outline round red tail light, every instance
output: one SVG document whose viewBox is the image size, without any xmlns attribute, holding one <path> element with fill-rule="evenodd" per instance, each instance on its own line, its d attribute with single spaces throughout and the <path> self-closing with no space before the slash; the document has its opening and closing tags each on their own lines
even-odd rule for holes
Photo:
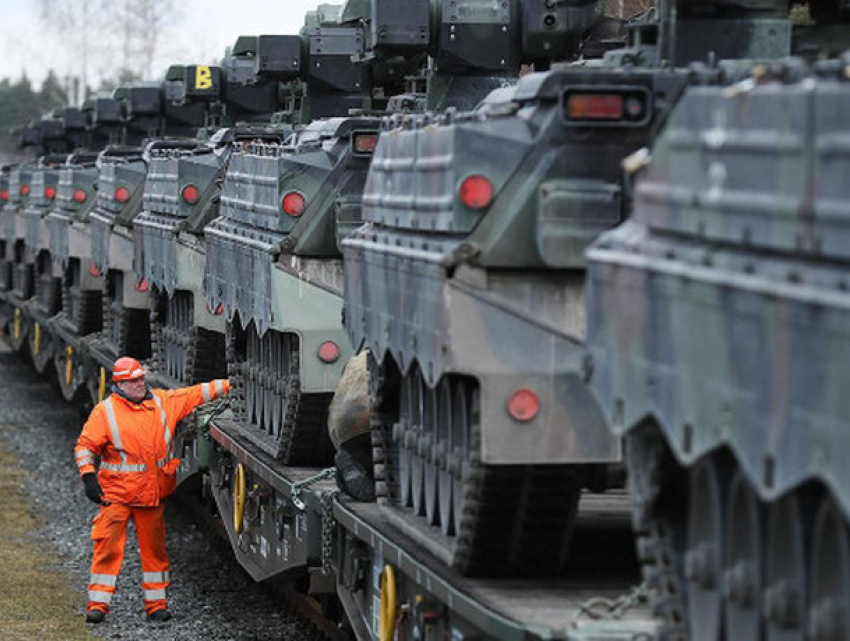
<svg viewBox="0 0 850 641">
<path fill-rule="evenodd" d="M 20 190 L 20 194 L 25 196 L 29 194 L 30 190 L 29 186 L 27 185 L 21 185 Z"/>
<path fill-rule="evenodd" d="M 7 190 L 3 190 L 1 191 L 0 192 L 0 200 L 7 201 L 9 197 L 9 194 Z"/>
<path fill-rule="evenodd" d="M 510 416 L 514 419 L 521 422 L 526 422 L 531 420 L 536 417 L 540 410 L 539 400 L 536 393 L 526 388 L 522 388 L 515 391 L 510 397 L 507 404 L 507 409 Z"/>
<path fill-rule="evenodd" d="M 459 189 L 459 197 L 462 203 L 467 207 L 474 210 L 480 210 L 489 206 L 493 200 L 494 190 L 493 186 L 489 179 L 479 174 L 467 176 L 462 182 Z"/>
<path fill-rule="evenodd" d="M 144 278 L 139 282 L 134 285 L 136 290 L 143 293 L 148 291 L 149 287 L 149 282 Z"/>
<path fill-rule="evenodd" d="M 130 198 L 130 190 L 125 187 L 118 187 L 114 193 L 114 198 L 116 202 L 122 203 L 126 203 Z"/>
<path fill-rule="evenodd" d="M 102 274 L 100 270 L 98 268 L 95 263 L 91 263 L 89 270 L 90 274 L 95 277 L 100 277 Z"/>
<path fill-rule="evenodd" d="M 82 203 L 86 201 L 87 195 L 85 191 L 80 189 L 74 191 L 73 196 L 73 200 L 78 203 Z"/>
<path fill-rule="evenodd" d="M 191 184 L 184 187 L 181 193 L 184 200 L 186 202 L 193 205 L 197 203 L 200 197 L 200 193 L 197 187 Z"/>
<path fill-rule="evenodd" d="M 318 356 L 321 361 L 325 363 L 332 363 L 338 360 L 339 356 L 339 347 L 334 341 L 325 341 L 320 346 L 318 352 Z"/>
<path fill-rule="evenodd" d="M 282 200 L 282 207 L 284 212 L 288 215 L 294 217 L 300 216 L 304 211 L 306 204 L 304 196 L 298 192 L 292 191 L 285 194 Z"/>
<path fill-rule="evenodd" d="M 47 187 L 45 190 L 44 195 L 47 199 L 52 200 L 55 198 L 56 194 L 56 189 L 52 187 Z"/>
</svg>

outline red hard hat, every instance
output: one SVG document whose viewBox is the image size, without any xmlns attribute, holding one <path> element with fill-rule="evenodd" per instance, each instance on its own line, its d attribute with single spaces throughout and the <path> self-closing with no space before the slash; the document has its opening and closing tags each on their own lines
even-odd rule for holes
<svg viewBox="0 0 850 641">
<path fill-rule="evenodd" d="M 132 380 L 144 376 L 146 372 L 139 361 L 133 358 L 124 356 L 117 359 L 113 365 L 112 380 L 118 382 Z"/>
</svg>

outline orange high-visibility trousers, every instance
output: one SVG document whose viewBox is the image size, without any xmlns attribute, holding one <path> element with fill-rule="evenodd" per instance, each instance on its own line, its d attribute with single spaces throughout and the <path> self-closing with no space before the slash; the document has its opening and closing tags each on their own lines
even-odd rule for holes
<svg viewBox="0 0 850 641">
<path fill-rule="evenodd" d="M 144 607 L 147 614 L 167 607 L 166 590 L 169 584 L 169 564 L 165 544 L 164 506 L 144 507 L 111 504 L 102 506 L 93 521 L 91 537 L 94 542 L 87 608 L 108 611 L 124 556 L 128 522 L 130 518 L 134 519 L 139 544 L 143 576 L 142 586 Z"/>
</svg>

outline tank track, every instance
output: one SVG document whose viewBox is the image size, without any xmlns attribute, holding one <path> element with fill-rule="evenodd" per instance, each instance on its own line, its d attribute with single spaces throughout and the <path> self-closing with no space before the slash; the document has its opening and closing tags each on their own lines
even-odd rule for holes
<svg viewBox="0 0 850 641">
<path fill-rule="evenodd" d="M 108 344 L 114 347 L 118 355 L 128 355 L 141 360 L 151 357 L 151 336 L 148 310 L 130 309 L 116 305 L 112 298 L 104 295 L 102 299 L 102 316 L 104 328 L 103 332 Z"/>
<path fill-rule="evenodd" d="M 478 392 L 472 392 L 468 418 L 469 432 L 467 453 L 463 454 L 448 443 L 432 443 L 430 459 L 436 459 L 435 452 L 453 452 L 445 465 L 454 470 L 460 501 L 453 501 L 456 509 L 454 534 L 444 534 L 438 527 L 430 525 L 403 501 L 400 489 L 400 451 L 407 435 L 391 427 L 392 408 L 387 407 L 389 378 L 384 370 L 372 363 L 372 434 L 374 470 L 378 500 L 384 508 L 395 514 L 394 524 L 419 541 L 430 541 L 428 548 L 461 574 L 472 576 L 545 576 L 560 574 L 566 565 L 573 527 L 577 518 L 582 476 L 576 467 L 567 465 L 539 466 L 528 465 L 492 466 L 481 462 L 481 429 Z M 434 467 L 445 463 L 437 460 L 431 461 Z"/>
<path fill-rule="evenodd" d="M 193 325 L 183 328 L 173 323 L 169 315 L 159 312 L 154 314 L 150 321 L 151 345 L 151 357 L 155 370 L 181 383 L 188 385 L 224 377 L 227 373 L 225 353 L 224 337 L 214 332 Z M 169 359 L 168 351 L 179 350 L 178 354 Z M 187 317 L 191 318 L 191 307 Z"/>
<path fill-rule="evenodd" d="M 12 290 L 24 300 L 31 298 L 35 292 L 34 264 L 23 262 L 13 265 L 13 283 Z"/>
<path fill-rule="evenodd" d="M 84 336 L 100 330 L 102 325 L 102 292 L 94 290 L 88 290 L 82 291 L 75 287 L 64 286 L 62 292 L 62 307 L 68 319 L 75 328 L 79 336 Z"/>
<path fill-rule="evenodd" d="M 231 402 L 235 420 L 249 438 L 269 454 L 285 464 L 295 466 L 318 466 L 332 464 L 334 450 L 327 428 L 327 410 L 333 394 L 303 394 L 301 389 L 297 340 L 287 340 L 289 374 L 283 377 L 265 364 L 248 362 L 247 349 L 243 356 L 237 348 L 237 338 L 232 325 L 228 324 L 226 343 L 227 360 L 232 388 Z M 270 433 L 263 427 L 262 422 L 269 423 L 279 396 L 282 396 L 279 434 Z"/>
<path fill-rule="evenodd" d="M 686 543 L 686 523 L 687 477 L 683 473 L 681 479 L 672 479 L 668 476 L 679 468 L 671 458 L 662 436 L 658 431 L 646 426 L 637 429 L 627 435 L 625 441 L 625 451 L 628 463 L 628 480 L 633 502 L 633 525 L 637 538 L 637 553 L 644 581 L 648 588 L 654 616 L 662 620 L 661 641 L 686 641 L 690 638 L 686 614 L 687 596 L 683 562 Z"/>
<path fill-rule="evenodd" d="M 49 316 L 53 316 L 60 311 L 62 304 L 62 292 L 61 279 L 55 277 L 50 273 L 41 273 L 35 281 L 35 295 L 39 305 L 45 312 Z"/>
<path fill-rule="evenodd" d="M 7 252 L 9 252 L 9 246 L 7 242 L 3 240 L 0 240 L 0 291 L 7 291 L 11 289 L 12 285 L 12 263 L 9 256 L 7 256 Z"/>
</svg>

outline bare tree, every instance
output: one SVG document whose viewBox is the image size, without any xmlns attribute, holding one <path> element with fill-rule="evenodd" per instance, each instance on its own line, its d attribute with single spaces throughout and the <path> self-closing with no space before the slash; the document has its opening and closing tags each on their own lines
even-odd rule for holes
<svg viewBox="0 0 850 641">
<path fill-rule="evenodd" d="M 174 0 L 39 0 L 41 20 L 46 29 L 55 33 L 69 53 L 69 59 L 76 62 L 75 75 L 79 75 L 82 87 L 88 87 L 93 75 L 97 75 L 101 85 L 108 85 L 120 78 L 138 77 L 151 78 L 162 42 L 166 41 L 171 28 L 179 24 L 183 16 Z M 92 60 L 110 65 L 93 73 Z"/>
<path fill-rule="evenodd" d="M 108 0 L 39 0 L 41 20 L 46 29 L 55 33 L 68 51 L 70 63 L 77 67 L 73 72 L 80 77 L 81 92 L 76 98 L 76 102 L 81 102 L 84 98 L 89 79 L 89 63 L 92 52 L 92 34 L 101 31 L 103 26 L 103 9 L 109 6 Z"/>
<path fill-rule="evenodd" d="M 143 77 L 150 77 L 153 65 L 156 59 L 159 48 L 170 27 L 174 26 L 182 20 L 182 14 L 172 0 L 134 0 L 130 3 L 133 8 L 133 22 L 135 26 L 139 47 L 139 59 L 142 65 L 141 72 Z"/>
</svg>

